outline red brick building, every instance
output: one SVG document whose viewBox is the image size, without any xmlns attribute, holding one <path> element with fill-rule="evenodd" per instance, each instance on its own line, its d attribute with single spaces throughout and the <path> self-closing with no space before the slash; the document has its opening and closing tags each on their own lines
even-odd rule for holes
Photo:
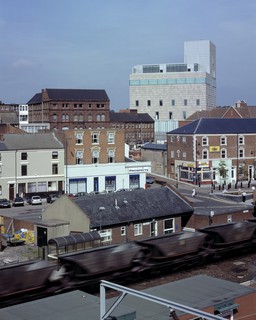
<svg viewBox="0 0 256 320">
<path fill-rule="evenodd" d="M 44 89 L 39 93 L 35 94 L 28 102 L 29 110 L 29 123 L 50 123 L 50 129 L 91 129 L 104 128 L 109 127 L 109 108 L 110 100 L 105 90 L 79 89 Z"/>
</svg>

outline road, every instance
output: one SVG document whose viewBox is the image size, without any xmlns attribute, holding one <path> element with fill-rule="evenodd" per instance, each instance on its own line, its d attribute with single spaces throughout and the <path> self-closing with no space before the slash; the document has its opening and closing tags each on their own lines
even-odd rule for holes
<svg viewBox="0 0 256 320">
<path fill-rule="evenodd" d="M 209 216 L 212 210 L 216 214 L 232 212 L 239 210 L 247 210 L 252 207 L 252 199 L 247 200 L 245 203 L 241 202 L 236 202 L 226 199 L 221 199 L 216 196 L 219 194 L 223 194 L 222 191 L 217 190 L 213 190 L 213 194 L 211 191 L 211 186 L 207 185 L 197 186 L 186 183 L 179 181 L 177 184 L 177 181 L 169 178 L 151 174 L 155 177 L 156 181 L 162 180 L 173 186 L 176 190 L 184 196 L 190 202 L 194 209 L 194 213 L 200 215 L 204 215 Z M 197 193 L 196 197 L 192 197 L 192 191 L 195 186 L 195 188 Z M 159 187 L 159 184 L 155 182 L 151 187 Z M 249 189 L 244 188 L 247 192 L 248 194 Z"/>
</svg>

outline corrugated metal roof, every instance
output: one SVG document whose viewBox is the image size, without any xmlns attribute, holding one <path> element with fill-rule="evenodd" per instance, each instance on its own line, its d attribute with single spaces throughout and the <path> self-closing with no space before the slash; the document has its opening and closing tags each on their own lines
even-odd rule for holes
<svg viewBox="0 0 256 320">
<path fill-rule="evenodd" d="M 255 292 L 255 288 L 250 288 L 239 284 L 224 280 L 214 278 L 203 275 L 188 278 L 143 290 L 146 293 L 195 308 L 203 309 L 227 301 Z M 22 304 L 1 309 L 0 314 L 1 319 L 15 320 L 30 319 L 39 320 L 43 319 L 52 320 L 58 319 L 67 320 L 71 319 L 75 320 L 87 318 L 93 320 L 99 319 L 100 315 L 100 298 L 77 290 L 70 292 Z M 127 295 L 111 315 L 124 315 L 136 311 L 136 319 L 159 320 L 165 320 L 169 318 L 169 310 L 164 306 L 129 295 Z M 116 298 L 106 300 L 106 304 L 109 308 L 116 300 Z"/>
<path fill-rule="evenodd" d="M 172 131 L 168 132 L 168 134 L 245 134 L 256 133 L 256 118 L 247 119 L 243 118 L 230 119 L 226 118 L 212 119 L 214 118 L 201 118 L 179 128 Z"/>
<path fill-rule="evenodd" d="M 3 140 L 0 144 L 0 150 L 21 150 L 42 149 L 63 149 L 64 147 L 62 143 L 55 137 L 54 133 L 25 133 L 23 134 L 4 134 L 3 136 Z"/>
</svg>

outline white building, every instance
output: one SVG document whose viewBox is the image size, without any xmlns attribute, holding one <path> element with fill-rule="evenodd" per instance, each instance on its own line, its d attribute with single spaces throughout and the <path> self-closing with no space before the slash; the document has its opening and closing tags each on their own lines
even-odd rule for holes
<svg viewBox="0 0 256 320">
<path fill-rule="evenodd" d="M 65 179 L 64 174 L 64 147 L 61 142 L 58 141 L 53 133 L 42 133 L 40 134 L 4 134 L 3 141 L 0 142 L 0 197 L 11 199 L 12 201 L 17 194 L 23 197 L 30 194 L 53 192 L 62 192 L 64 189 L 64 183 Z"/>
<path fill-rule="evenodd" d="M 197 111 L 213 108 L 216 106 L 216 50 L 215 45 L 208 40 L 201 40 L 197 41 L 188 41 L 184 43 L 184 63 L 178 63 L 158 64 L 140 65 L 134 66 L 130 78 L 129 87 L 130 85 L 130 109 L 137 109 L 138 113 L 147 113 L 154 119 L 162 121 L 175 120 L 183 120 L 192 114 Z"/>
</svg>

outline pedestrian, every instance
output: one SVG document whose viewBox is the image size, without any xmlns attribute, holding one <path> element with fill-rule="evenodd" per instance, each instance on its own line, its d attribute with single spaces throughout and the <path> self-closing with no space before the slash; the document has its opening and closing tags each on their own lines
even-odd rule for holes
<svg viewBox="0 0 256 320">
<path fill-rule="evenodd" d="M 195 188 L 193 188 L 192 193 L 192 197 L 195 197 L 196 196 L 196 192 Z"/>
</svg>

